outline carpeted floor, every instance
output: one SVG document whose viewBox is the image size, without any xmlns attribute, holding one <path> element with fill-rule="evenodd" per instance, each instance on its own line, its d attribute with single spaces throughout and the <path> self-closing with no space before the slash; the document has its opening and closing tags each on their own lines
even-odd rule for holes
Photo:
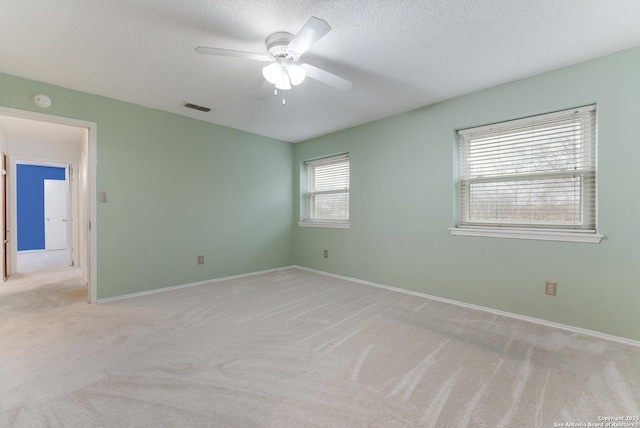
<svg viewBox="0 0 640 428">
<path fill-rule="evenodd" d="M 292 269 L 96 305 L 88 305 L 78 270 L 64 269 L 52 275 L 31 277 L 22 287 L 9 284 L 0 290 L 0 427 L 362 427 L 554 427 L 554 423 L 599 423 L 599 417 L 640 416 L 640 349 L 412 296 Z"/>
</svg>

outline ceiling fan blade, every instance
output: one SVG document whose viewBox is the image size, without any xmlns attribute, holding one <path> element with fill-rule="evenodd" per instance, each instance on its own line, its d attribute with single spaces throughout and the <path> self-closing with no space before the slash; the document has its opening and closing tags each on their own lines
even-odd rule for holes
<svg viewBox="0 0 640 428">
<path fill-rule="evenodd" d="M 195 51 L 200 54 L 220 56 L 235 57 L 253 60 L 262 61 L 270 61 L 270 58 L 266 55 L 255 53 L 224 49 L 200 46 L 200 47 L 195 48 Z"/>
<path fill-rule="evenodd" d="M 340 90 L 345 91 L 349 90 L 352 86 L 352 82 L 334 74 L 309 64 L 304 63 L 300 65 L 305 71 L 308 77 L 309 77 Z"/>
<path fill-rule="evenodd" d="M 288 49 L 298 55 L 301 55 L 331 30 L 331 28 L 327 22 L 315 17 L 311 17 L 295 36 L 288 45 Z"/>
</svg>

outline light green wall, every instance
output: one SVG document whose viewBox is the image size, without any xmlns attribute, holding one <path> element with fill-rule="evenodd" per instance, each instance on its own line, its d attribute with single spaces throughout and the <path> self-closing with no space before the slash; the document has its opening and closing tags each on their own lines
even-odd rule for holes
<svg viewBox="0 0 640 428">
<path fill-rule="evenodd" d="M 6 75 L 0 74 L 0 105 L 89 121 L 97 123 L 97 189 L 108 192 L 109 202 L 98 204 L 97 219 L 98 299 L 284 266 L 291 265 L 292 214 L 292 146 L 287 143 L 236 130 L 105 98 Z M 30 98 L 40 91 L 53 99 L 53 105 L 47 110 L 37 109 Z M 205 265 L 197 266 L 197 255 L 205 255 Z"/>
<path fill-rule="evenodd" d="M 299 172 L 301 161 L 328 154 L 349 152 L 351 163 L 351 230 L 294 227 L 294 261 L 298 265 L 578 327 L 640 340 L 640 224 L 637 220 L 640 203 L 636 165 L 640 154 L 640 143 L 636 129 L 640 119 L 640 47 L 596 60 L 497 87 L 295 145 L 295 187 L 294 216 L 298 216 L 300 201 Z M 599 183 L 599 230 L 607 237 L 599 244 L 589 244 L 451 236 L 447 229 L 454 225 L 454 165 L 456 129 L 594 103 L 598 105 Z M 558 281 L 558 296 L 544 295 L 545 280 Z M 322 249 L 329 250 L 329 259 L 323 259 Z"/>
</svg>

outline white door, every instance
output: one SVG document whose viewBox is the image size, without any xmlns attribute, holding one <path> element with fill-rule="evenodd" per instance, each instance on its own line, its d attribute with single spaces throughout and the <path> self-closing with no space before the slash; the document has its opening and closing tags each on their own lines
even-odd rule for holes
<svg viewBox="0 0 640 428">
<path fill-rule="evenodd" d="M 65 180 L 44 180 L 45 236 L 45 250 L 62 250 L 67 249 L 68 229 L 68 182 Z"/>
</svg>

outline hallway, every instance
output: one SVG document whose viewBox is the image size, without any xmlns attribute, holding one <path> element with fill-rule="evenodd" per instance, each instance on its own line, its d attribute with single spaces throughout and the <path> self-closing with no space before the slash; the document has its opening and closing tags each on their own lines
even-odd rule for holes
<svg viewBox="0 0 640 428">
<path fill-rule="evenodd" d="M 60 306 L 88 302 L 88 291 L 82 276 L 82 269 L 68 265 L 66 260 L 67 256 L 66 250 L 60 251 L 46 251 L 18 252 L 17 271 L 4 284 L 0 285 L 0 314 L 5 315 L 16 310 L 23 310 L 28 307 L 29 311 L 56 306 Z"/>
</svg>

